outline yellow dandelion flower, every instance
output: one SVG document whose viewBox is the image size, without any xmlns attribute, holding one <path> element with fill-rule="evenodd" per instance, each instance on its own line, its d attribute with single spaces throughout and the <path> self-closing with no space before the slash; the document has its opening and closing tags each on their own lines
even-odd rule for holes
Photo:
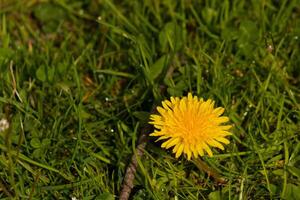
<svg viewBox="0 0 300 200">
<path fill-rule="evenodd" d="M 168 149 L 172 147 L 177 159 L 182 154 L 186 154 L 189 161 L 193 154 L 196 159 L 198 155 L 203 156 L 205 152 L 211 157 L 213 154 L 210 147 L 216 147 L 223 150 L 224 149 L 223 144 L 229 144 L 230 142 L 225 137 L 232 134 L 228 131 L 231 127 L 231 125 L 223 125 L 223 123 L 228 122 L 229 118 L 222 115 L 224 111 L 223 107 L 214 108 L 214 101 L 210 100 L 205 101 L 201 98 L 200 100 L 196 95 L 194 98 L 190 92 L 187 97 L 180 98 L 176 97 L 171 97 L 170 100 L 166 100 L 162 102 L 162 107 L 158 106 L 157 110 L 160 114 L 151 114 L 149 124 L 153 124 L 156 130 L 149 135 L 159 137 L 157 141 L 161 140 L 165 140 L 160 147 Z"/>
</svg>

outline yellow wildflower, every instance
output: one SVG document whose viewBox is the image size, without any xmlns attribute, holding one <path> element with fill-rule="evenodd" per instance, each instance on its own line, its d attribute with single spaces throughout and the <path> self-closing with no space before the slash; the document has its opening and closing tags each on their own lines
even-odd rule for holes
<svg viewBox="0 0 300 200">
<path fill-rule="evenodd" d="M 194 98 L 190 92 L 187 97 L 180 98 L 176 97 L 171 97 L 170 100 L 166 100 L 162 102 L 162 107 L 158 106 L 157 110 L 160 114 L 151 114 L 149 124 L 153 124 L 156 130 L 149 135 L 159 137 L 157 141 L 161 140 L 165 140 L 160 147 L 168 149 L 174 146 L 173 151 L 177 159 L 182 153 L 186 154 L 189 161 L 193 154 L 196 159 L 198 155 L 203 156 L 205 151 L 210 156 L 214 155 L 209 147 L 216 147 L 223 150 L 224 149 L 223 144 L 229 144 L 229 140 L 224 137 L 232 134 L 228 131 L 231 127 L 231 125 L 221 125 L 224 123 L 229 121 L 229 117 L 221 116 L 225 110 L 222 107 L 214 108 L 214 101 L 210 100 L 205 101 L 201 98 L 200 100 L 196 95 Z"/>
</svg>

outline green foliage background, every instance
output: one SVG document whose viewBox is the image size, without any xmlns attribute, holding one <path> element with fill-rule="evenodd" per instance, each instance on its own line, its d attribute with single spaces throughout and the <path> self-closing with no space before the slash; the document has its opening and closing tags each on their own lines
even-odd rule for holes
<svg viewBox="0 0 300 200">
<path fill-rule="evenodd" d="M 176 1 L 168 0 L 123 1 L 101 0 L 19 0 L 1 0 L 0 5 L 0 119 L 7 118 L 10 122 L 10 129 L 0 133 L 0 199 L 7 199 L 107 199 L 117 199 L 126 167 L 134 151 L 139 134 L 153 105 L 170 96 L 182 96 L 190 92 L 201 97 L 214 99 L 217 106 L 224 107 L 234 126 L 231 141 L 224 151 L 214 151 L 214 158 L 203 157 L 204 161 L 229 181 L 223 185 L 219 185 L 183 157 L 175 159 L 171 152 L 163 150 L 151 139 L 147 145 L 144 157 L 140 159 L 131 199 L 140 199 L 300 199 L 300 132 L 300 92 L 300 59 L 299 55 L 300 27 L 300 0 L 203 1 L 187 0 Z"/>
</svg>

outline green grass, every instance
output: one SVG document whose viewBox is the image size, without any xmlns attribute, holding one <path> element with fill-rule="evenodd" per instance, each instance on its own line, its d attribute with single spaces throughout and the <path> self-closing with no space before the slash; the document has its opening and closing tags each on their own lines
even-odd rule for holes
<svg viewBox="0 0 300 200">
<path fill-rule="evenodd" d="M 27 1 L 1 0 L 0 5 L 0 119 L 5 118 L 10 121 L 10 128 L 0 134 L 0 199 L 72 199 L 117 199 L 126 168 L 134 151 L 138 136 L 153 105 L 170 96 L 182 96 L 190 92 L 201 97 L 215 99 L 217 106 L 223 106 L 234 125 L 231 141 L 224 151 L 214 151 L 215 157 L 202 157 L 206 163 L 229 181 L 221 186 L 212 180 L 194 164 L 183 157 L 176 159 L 171 152 L 163 150 L 152 138 L 147 145 L 144 156 L 140 159 L 131 199 L 279 199 L 300 199 L 300 89 L 300 5 L 299 0 L 205 1 L 161 1 L 63 0 Z M 167 89 L 160 93 L 162 87 Z"/>
</svg>

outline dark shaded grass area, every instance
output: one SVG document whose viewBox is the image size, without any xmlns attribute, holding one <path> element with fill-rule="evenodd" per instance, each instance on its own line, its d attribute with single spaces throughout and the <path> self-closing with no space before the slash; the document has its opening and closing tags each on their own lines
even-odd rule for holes
<svg viewBox="0 0 300 200">
<path fill-rule="evenodd" d="M 0 199 L 9 199 L 13 196 L 17 199 L 112 199 L 117 198 L 125 171 L 135 147 L 141 128 L 145 126 L 148 114 L 153 105 L 170 96 L 181 96 L 191 92 L 199 97 L 215 99 L 217 106 L 224 107 L 234 126 L 231 141 L 224 151 L 214 150 L 214 158 L 203 157 L 204 161 L 229 181 L 225 185 L 219 185 L 183 157 L 175 159 L 171 152 L 163 150 L 152 139 L 147 145 L 144 157 L 140 159 L 131 199 L 300 199 L 299 143 L 300 73 L 299 44 L 300 38 L 300 0 L 272 1 L 191 1 L 121 1 L 101 0 L 5 1 L 1 0 L 0 7 L 0 119 L 5 118 L 10 121 L 10 129 L 0 133 Z"/>
</svg>

